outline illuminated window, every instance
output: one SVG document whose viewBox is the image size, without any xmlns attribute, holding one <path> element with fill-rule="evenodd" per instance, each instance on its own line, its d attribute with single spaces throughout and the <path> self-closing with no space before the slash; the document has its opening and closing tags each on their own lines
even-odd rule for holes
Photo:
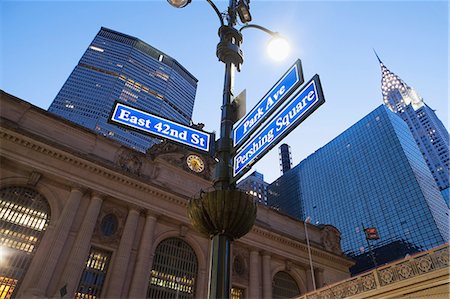
<svg viewBox="0 0 450 299">
<path fill-rule="evenodd" d="M 14 292 L 24 276 L 33 257 L 40 240 L 48 224 L 50 211 L 48 203 L 44 197 L 32 189 L 20 187 L 8 187 L 0 190 L 0 299 L 7 298 L 5 299 L 14 298 Z"/>
<path fill-rule="evenodd" d="M 293 278 L 287 273 L 283 271 L 281 271 L 274 275 L 272 286 L 273 284 L 272 293 L 272 299 L 278 299 L 291 298 L 300 295 L 300 291 L 297 284 Z"/>
<path fill-rule="evenodd" d="M 198 262 L 194 251 L 186 242 L 178 238 L 170 238 L 161 242 L 156 249 L 149 287 L 147 294 L 147 298 L 170 298 L 189 299 L 195 297 L 195 287 L 197 276 Z"/>
<path fill-rule="evenodd" d="M 94 46 L 91 46 L 88 48 L 98 52 L 104 52 L 104 49 Z"/>
<path fill-rule="evenodd" d="M 243 299 L 245 298 L 244 293 L 244 289 L 239 288 L 235 287 L 234 286 L 231 290 L 231 299 Z"/>
<path fill-rule="evenodd" d="M 90 251 L 89 256 L 86 263 L 86 266 L 81 277 L 75 297 L 77 299 L 95 299 L 99 297 L 101 293 L 102 289 L 106 276 L 111 254 L 110 252 L 99 249 L 92 247 Z"/>
</svg>

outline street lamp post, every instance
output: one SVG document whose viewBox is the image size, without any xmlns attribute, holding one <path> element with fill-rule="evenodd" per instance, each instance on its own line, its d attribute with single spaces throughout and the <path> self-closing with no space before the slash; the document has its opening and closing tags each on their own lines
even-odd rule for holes
<svg viewBox="0 0 450 299">
<path fill-rule="evenodd" d="M 251 16 L 249 10 L 249 0 L 229 0 L 225 25 L 224 17 L 211 0 L 206 0 L 219 17 L 220 23 L 219 34 L 220 40 L 217 46 L 216 56 L 225 64 L 225 70 L 220 131 L 220 137 L 217 141 L 214 154 L 217 162 L 214 178 L 214 191 L 200 193 L 200 197 L 191 199 L 188 204 L 188 215 L 194 227 L 201 233 L 209 237 L 212 241 L 212 253 L 209 298 L 229 298 L 231 287 L 231 242 L 247 234 L 254 224 L 256 217 L 256 203 L 252 196 L 236 188 L 232 178 L 232 154 L 233 150 L 232 131 L 235 120 L 234 107 L 232 103 L 234 84 L 234 75 L 237 68 L 239 72 L 243 59 L 243 54 L 240 48 L 242 41 L 242 29 L 253 27 L 265 31 L 273 36 L 277 34 L 261 26 L 247 24 L 239 30 L 235 28 L 238 16 L 243 23 L 251 22 Z M 173 6 L 180 8 L 189 4 L 192 0 L 166 0 Z"/>
<path fill-rule="evenodd" d="M 312 218 L 308 216 L 305 220 L 304 222 L 305 232 L 307 244 L 308 254 L 310 267 L 312 283 L 313 283 L 313 289 L 315 292 L 316 288 L 315 277 L 314 269 L 312 261 L 312 258 L 310 245 L 307 227 L 307 223 L 309 223 L 311 219 Z"/>
</svg>

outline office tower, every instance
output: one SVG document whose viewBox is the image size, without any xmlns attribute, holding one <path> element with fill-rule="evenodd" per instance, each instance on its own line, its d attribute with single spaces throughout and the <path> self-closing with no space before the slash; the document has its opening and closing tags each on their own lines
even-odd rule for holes
<svg viewBox="0 0 450 299">
<path fill-rule="evenodd" d="M 281 173 L 282 175 L 292 168 L 292 160 L 291 149 L 289 145 L 287 144 L 283 144 L 279 147 L 280 165 L 281 169 Z"/>
<path fill-rule="evenodd" d="M 267 189 L 268 183 L 264 181 L 264 175 L 256 171 L 255 171 L 247 177 L 242 180 L 237 184 L 237 188 L 241 189 L 247 192 L 255 197 L 258 202 L 262 204 L 267 205 Z"/>
<path fill-rule="evenodd" d="M 197 85 L 197 79 L 174 59 L 137 38 L 102 27 L 91 43 L 50 106 L 49 111 L 95 131 L 103 135 L 117 140 L 130 147 L 143 152 L 157 141 L 157 140 L 136 132 L 128 130 L 107 122 L 115 101 L 119 101 L 154 114 L 186 124 L 190 123 L 192 114 Z"/>
<path fill-rule="evenodd" d="M 381 86 L 384 104 L 392 111 L 401 117 L 407 124 L 438 186 L 441 191 L 450 187 L 449 180 L 449 133 L 443 124 L 438 118 L 433 110 L 425 103 L 423 99 L 414 89 L 409 86 L 398 76 L 393 73 L 385 66 L 377 55 L 377 58 L 380 64 L 382 73 Z"/>
<path fill-rule="evenodd" d="M 406 123 L 385 106 L 381 105 L 344 132 L 301 162 L 270 185 L 268 203 L 295 217 L 304 219 L 309 216 L 313 224 L 322 223 L 332 224 L 341 231 L 343 251 L 358 261 L 352 269 L 353 274 L 366 270 L 373 266 L 369 254 L 369 249 L 362 227 L 376 227 L 381 238 L 370 242 L 379 265 L 418 251 L 426 250 L 448 241 L 448 210 L 436 184 Z"/>
</svg>

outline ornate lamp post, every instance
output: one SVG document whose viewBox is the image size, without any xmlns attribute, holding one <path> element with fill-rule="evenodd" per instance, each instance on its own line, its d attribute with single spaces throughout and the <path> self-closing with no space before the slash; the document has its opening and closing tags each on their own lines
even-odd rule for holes
<svg viewBox="0 0 450 299">
<path fill-rule="evenodd" d="M 276 33 L 257 25 L 245 25 L 238 31 L 235 27 L 238 15 L 243 24 L 251 21 L 251 16 L 249 10 L 249 0 L 230 0 L 226 14 L 222 15 L 212 1 L 206 0 L 218 15 L 220 22 L 219 34 L 220 40 L 217 46 L 216 56 L 225 64 L 225 70 L 220 135 L 215 148 L 215 156 L 218 160 L 214 180 L 214 190 L 206 193 L 202 193 L 200 197 L 191 199 L 188 205 L 188 215 L 193 225 L 198 231 L 212 239 L 212 256 L 209 298 L 230 298 L 230 281 L 231 277 L 230 268 L 231 263 L 230 258 L 231 242 L 247 234 L 254 224 L 256 217 L 256 203 L 252 196 L 235 188 L 235 184 L 231 182 L 232 176 L 232 159 L 233 145 L 231 136 L 233 125 L 235 121 L 232 100 L 235 69 L 239 71 L 243 60 L 243 54 L 240 48 L 242 41 L 241 31 L 246 28 L 256 28 L 264 31 L 278 38 Z M 171 5 L 179 8 L 186 7 L 192 0 L 167 0 Z"/>
</svg>

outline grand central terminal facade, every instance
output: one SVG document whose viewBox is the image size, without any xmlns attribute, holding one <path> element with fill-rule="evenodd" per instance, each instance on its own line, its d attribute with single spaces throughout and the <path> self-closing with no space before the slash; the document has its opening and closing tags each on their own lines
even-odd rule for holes
<svg viewBox="0 0 450 299">
<path fill-rule="evenodd" d="M 136 151 L 106 137 L 95 133 L 2 91 L 1 96 L 0 166 L 0 298 L 207 298 L 210 269 L 211 240 L 197 232 L 191 224 L 186 211 L 189 200 L 212 188 L 212 177 L 215 161 L 212 157 L 194 152 L 188 148 L 165 142 L 155 145 L 145 153 Z M 249 234 L 232 242 L 232 298 L 285 298 L 301 295 L 313 290 L 313 276 L 316 289 L 351 277 L 348 270 L 354 263 L 341 252 L 339 231 L 331 225 L 307 225 L 311 251 L 309 256 L 305 230 L 305 224 L 263 205 L 258 205 L 256 222 Z"/>
</svg>

